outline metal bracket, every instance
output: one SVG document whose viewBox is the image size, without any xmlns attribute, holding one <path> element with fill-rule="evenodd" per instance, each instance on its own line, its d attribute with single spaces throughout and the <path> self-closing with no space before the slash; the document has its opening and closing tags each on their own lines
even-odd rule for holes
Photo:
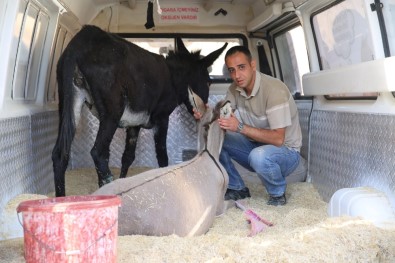
<svg viewBox="0 0 395 263">
<path fill-rule="evenodd" d="M 381 31 L 381 33 L 383 44 L 384 51 L 385 57 L 389 57 L 391 53 L 390 54 L 390 49 L 389 45 L 388 38 L 386 30 L 384 17 L 382 9 L 384 8 L 383 2 L 382 4 L 380 1 L 381 0 L 374 0 L 374 3 L 370 4 L 370 5 L 372 12 L 376 11 L 377 13 L 379 23 Z"/>
<path fill-rule="evenodd" d="M 375 3 L 370 4 L 371 10 L 372 12 L 383 9 L 384 6 L 383 3 L 382 3 L 378 0 L 378 1 L 376 0 Z"/>
</svg>

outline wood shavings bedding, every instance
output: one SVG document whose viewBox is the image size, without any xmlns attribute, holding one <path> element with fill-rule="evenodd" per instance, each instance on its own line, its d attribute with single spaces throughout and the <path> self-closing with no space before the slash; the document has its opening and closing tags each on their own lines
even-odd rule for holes
<svg viewBox="0 0 395 263">
<path fill-rule="evenodd" d="M 175 235 L 163 237 L 135 236 L 118 236 L 118 262 L 212 262 L 307 262 L 380 262 L 391 263 L 395 262 L 395 230 L 378 228 L 369 222 L 359 218 L 344 217 L 327 218 L 327 203 L 322 201 L 318 193 L 312 184 L 306 183 L 298 183 L 290 184 L 287 189 L 287 205 L 280 207 L 267 206 L 266 202 L 268 197 L 262 185 L 247 181 L 252 197 L 245 202 L 248 207 L 262 217 L 274 223 L 274 227 L 269 227 L 254 237 L 247 237 L 250 228 L 241 210 L 234 207 L 230 208 L 226 213 L 216 219 L 212 227 L 207 234 L 201 236 L 188 238 L 181 238 Z M 66 191 L 75 194 L 83 194 L 84 189 L 94 190 L 97 186 L 97 177 L 94 169 L 79 169 L 66 173 Z M 24 262 L 23 253 L 23 238 L 0 241 L 0 262 L 9 262 L 14 263 Z M 70 190 L 72 178 L 76 178 L 79 189 Z M 113 169 L 117 175 L 119 170 Z M 92 186 L 84 185 L 81 182 Z"/>
</svg>

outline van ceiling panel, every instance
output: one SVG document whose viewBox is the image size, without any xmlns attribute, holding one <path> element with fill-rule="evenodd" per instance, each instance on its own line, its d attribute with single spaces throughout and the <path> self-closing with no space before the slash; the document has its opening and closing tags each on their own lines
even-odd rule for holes
<svg viewBox="0 0 395 263">
<path fill-rule="evenodd" d="M 168 3 L 175 4 L 211 4 L 231 3 L 236 4 L 251 5 L 257 0 L 159 0 L 159 4 L 170 4 Z M 133 2 L 146 3 L 149 1 L 147 0 L 94 0 L 92 1 L 96 3 L 99 5 L 104 5 L 119 2 Z"/>
<path fill-rule="evenodd" d="M 263 27 L 276 19 L 282 15 L 282 4 L 280 3 L 277 3 L 273 4 L 258 16 L 249 23 L 247 25 L 247 31 L 251 32 Z"/>
<path fill-rule="evenodd" d="M 82 1 L 78 0 L 60 0 L 62 4 L 78 18 L 80 25 L 91 23 L 100 11 L 110 6 L 121 4 L 127 6 L 131 9 L 140 8 L 148 3 L 148 0 L 86 0 Z M 152 0 L 154 3 L 154 10 L 159 6 L 163 6 L 171 4 L 176 5 L 194 5 L 192 4 L 201 5 L 208 12 L 214 5 L 218 6 L 225 5 L 236 5 L 248 8 L 254 11 L 254 16 L 258 17 L 262 13 L 268 9 L 271 9 L 273 5 L 282 5 L 286 3 L 293 7 L 294 3 L 290 0 L 264 0 L 266 1 L 258 0 Z M 145 8 L 142 12 L 146 12 Z"/>
<path fill-rule="evenodd" d="M 256 0 L 159 0 L 159 4 L 166 3 L 166 4 L 169 3 L 175 4 L 173 3 L 184 4 L 197 4 L 216 3 L 225 3 L 242 4 L 249 5 L 253 4 Z M 148 2 L 148 0 L 136 0 L 136 2 Z M 115 1 L 113 0 L 94 0 L 97 1 Z M 119 2 L 125 2 L 128 0 L 119 0 Z M 158 0 L 154 0 L 156 1 Z"/>
</svg>

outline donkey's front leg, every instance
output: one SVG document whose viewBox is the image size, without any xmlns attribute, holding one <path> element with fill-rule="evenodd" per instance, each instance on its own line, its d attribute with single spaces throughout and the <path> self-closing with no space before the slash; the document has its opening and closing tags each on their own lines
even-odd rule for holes
<svg viewBox="0 0 395 263">
<path fill-rule="evenodd" d="M 126 136 L 125 149 L 122 158 L 122 165 L 121 169 L 120 178 L 122 178 L 126 177 L 126 175 L 130 166 L 133 162 L 135 158 L 135 153 L 140 127 L 130 127 L 126 129 Z"/>
<path fill-rule="evenodd" d="M 166 143 L 168 128 L 169 117 L 162 117 L 161 121 L 157 122 L 156 128 L 154 132 L 154 138 L 156 154 L 159 167 L 163 167 L 168 166 L 168 159 Z"/>
<path fill-rule="evenodd" d="M 117 122 L 110 119 L 106 119 L 100 122 L 99 128 L 94 145 L 90 152 L 95 164 L 95 166 L 98 176 L 98 181 L 99 187 L 103 186 L 103 185 L 113 181 L 113 176 L 109 168 L 110 145 L 113 137 L 117 128 Z"/>
</svg>

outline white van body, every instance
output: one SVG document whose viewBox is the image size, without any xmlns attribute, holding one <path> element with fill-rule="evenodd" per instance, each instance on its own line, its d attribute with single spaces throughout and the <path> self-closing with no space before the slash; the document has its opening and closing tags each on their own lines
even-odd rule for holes
<svg viewBox="0 0 395 263">
<path fill-rule="evenodd" d="M 92 24 L 159 52 L 169 50 L 171 46 L 159 46 L 154 43 L 172 43 L 171 39 L 178 35 L 186 39 L 190 49 L 215 50 L 214 42 L 219 45 L 226 41 L 247 45 L 262 69 L 265 64 L 272 75 L 284 81 L 294 95 L 298 106 L 303 136 L 302 156 L 306 161 L 308 181 L 314 184 L 325 201 L 330 202 L 337 190 L 357 188 L 355 194 L 365 196 L 359 187 L 371 188 L 381 193 L 372 205 L 385 203 L 385 214 L 391 219 L 395 205 L 395 0 L 341 0 L 155 0 L 153 13 L 154 27 L 148 29 L 144 26 L 147 21 L 147 0 L 1 0 L 0 5 L 0 146 L 0 216 L 8 201 L 21 193 L 47 194 L 54 191 L 51 153 L 56 139 L 58 126 L 58 109 L 56 75 L 56 63 L 63 49 L 84 24 Z M 185 160 L 197 150 L 196 126 L 193 119 L 182 105 L 170 117 L 168 140 L 169 164 L 175 164 Z M 95 167 L 89 153 L 93 144 L 98 125 L 97 120 L 85 106 L 73 144 L 69 169 Z M 134 166 L 157 167 L 151 130 L 143 130 L 140 135 Z M 215 80 L 211 86 L 209 102 L 212 104 L 224 97 L 230 81 L 225 72 L 217 73 L 223 63 L 223 54 L 212 70 Z M 125 135 L 120 128 L 116 133 L 111 148 L 110 167 L 120 167 Z M 350 198 L 335 197 L 339 207 L 346 210 Z"/>
</svg>

